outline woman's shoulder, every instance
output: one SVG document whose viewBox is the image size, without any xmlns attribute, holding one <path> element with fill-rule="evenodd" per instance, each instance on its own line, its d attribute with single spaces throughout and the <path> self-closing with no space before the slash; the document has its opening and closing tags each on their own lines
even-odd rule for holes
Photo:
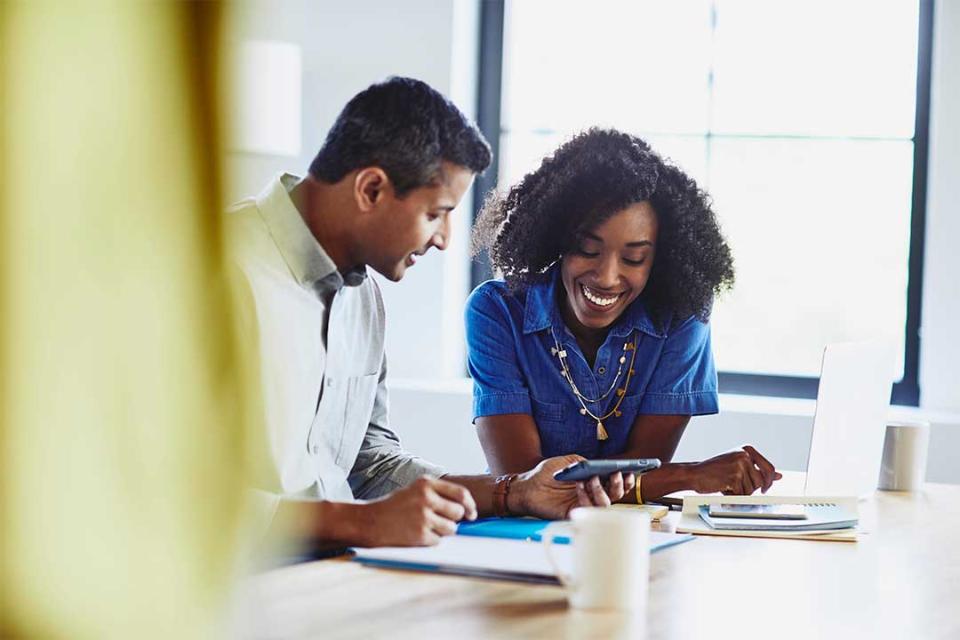
<svg viewBox="0 0 960 640">
<path fill-rule="evenodd" d="M 705 318 L 695 314 L 677 314 L 670 317 L 669 321 L 666 326 L 666 338 L 676 341 L 696 343 L 700 343 L 709 338 L 711 331 L 709 317 Z"/>
<path fill-rule="evenodd" d="M 488 280 L 475 288 L 468 298 L 465 307 L 465 318 L 469 327 L 475 323 L 493 321 L 503 325 L 522 326 L 525 313 L 526 295 L 524 291 L 514 291 L 502 280 Z"/>
<path fill-rule="evenodd" d="M 525 291 L 511 291 L 506 282 L 501 279 L 492 279 L 484 282 L 477 286 L 472 292 L 468 298 L 467 305 L 468 309 L 477 305 L 488 305 L 492 303 L 506 304 L 519 303 L 522 305 L 525 301 Z"/>
<path fill-rule="evenodd" d="M 679 333 L 710 331 L 710 321 L 709 314 L 683 313 L 678 313 L 670 309 L 654 303 L 641 296 L 634 303 L 640 324 L 646 324 L 663 339 Z"/>
</svg>

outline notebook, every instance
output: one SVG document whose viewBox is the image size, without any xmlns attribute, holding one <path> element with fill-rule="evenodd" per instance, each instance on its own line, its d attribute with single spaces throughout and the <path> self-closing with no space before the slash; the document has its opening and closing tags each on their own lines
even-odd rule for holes
<svg viewBox="0 0 960 640">
<path fill-rule="evenodd" d="M 697 496 L 684 497 L 682 514 L 676 528 L 676 532 L 704 535 L 802 539 L 808 540 L 856 542 L 861 531 L 860 526 L 844 529 L 788 530 L 714 529 L 700 518 L 700 507 L 714 503 L 767 504 L 835 504 L 853 517 L 858 519 L 857 497 L 792 496 L 766 496 L 762 495 L 746 496 Z"/>
<path fill-rule="evenodd" d="M 699 510 L 699 515 L 702 520 L 713 529 L 724 530 L 757 531 L 808 531 L 847 529 L 854 527 L 858 521 L 857 517 L 849 513 L 834 502 L 805 503 L 806 518 L 802 520 L 780 520 L 749 518 L 732 518 L 714 517 L 709 514 L 709 505 L 700 505 Z"/>
</svg>

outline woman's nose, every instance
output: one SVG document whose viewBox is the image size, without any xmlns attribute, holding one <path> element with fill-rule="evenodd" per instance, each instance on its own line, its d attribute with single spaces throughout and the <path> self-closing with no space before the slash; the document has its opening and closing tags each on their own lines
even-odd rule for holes
<svg viewBox="0 0 960 640">
<path fill-rule="evenodd" d="M 619 264 L 616 256 L 609 255 L 602 258 L 601 264 L 599 265 L 597 275 L 598 277 L 597 286 L 610 289 L 615 288 L 619 280 Z"/>
</svg>

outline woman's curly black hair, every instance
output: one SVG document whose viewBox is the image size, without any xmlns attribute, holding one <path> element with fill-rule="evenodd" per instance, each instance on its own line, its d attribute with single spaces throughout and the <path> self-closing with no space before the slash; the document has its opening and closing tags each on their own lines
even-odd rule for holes
<svg viewBox="0 0 960 640">
<path fill-rule="evenodd" d="M 565 143 L 505 194 L 493 193 L 488 197 L 474 227 L 472 241 L 474 254 L 488 250 L 493 267 L 502 273 L 510 289 L 516 291 L 543 279 L 545 271 L 565 254 L 576 248 L 578 236 L 633 203 L 648 201 L 656 212 L 659 228 L 655 257 L 648 282 L 642 294 L 652 313 L 671 312 L 675 318 L 694 316 L 708 320 L 714 295 L 732 286 L 734 279 L 733 258 L 713 212 L 709 196 L 681 170 L 660 157 L 640 138 L 614 130 L 591 128 Z"/>
</svg>

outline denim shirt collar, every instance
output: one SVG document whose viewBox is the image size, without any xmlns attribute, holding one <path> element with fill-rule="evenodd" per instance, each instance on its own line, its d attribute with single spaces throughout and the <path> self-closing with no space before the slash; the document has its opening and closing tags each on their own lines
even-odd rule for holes
<svg viewBox="0 0 960 640">
<path fill-rule="evenodd" d="M 543 281 L 527 286 L 524 313 L 523 334 L 530 334 L 553 327 L 557 336 L 562 336 L 566 328 L 559 309 L 555 293 L 556 289 L 563 286 L 560 277 L 560 264 L 558 260 L 547 272 Z M 658 328 L 648 312 L 642 295 L 637 298 L 617 320 L 610 331 L 610 336 L 625 337 L 638 330 L 656 338 L 662 339 L 666 337 L 666 333 Z"/>
</svg>

